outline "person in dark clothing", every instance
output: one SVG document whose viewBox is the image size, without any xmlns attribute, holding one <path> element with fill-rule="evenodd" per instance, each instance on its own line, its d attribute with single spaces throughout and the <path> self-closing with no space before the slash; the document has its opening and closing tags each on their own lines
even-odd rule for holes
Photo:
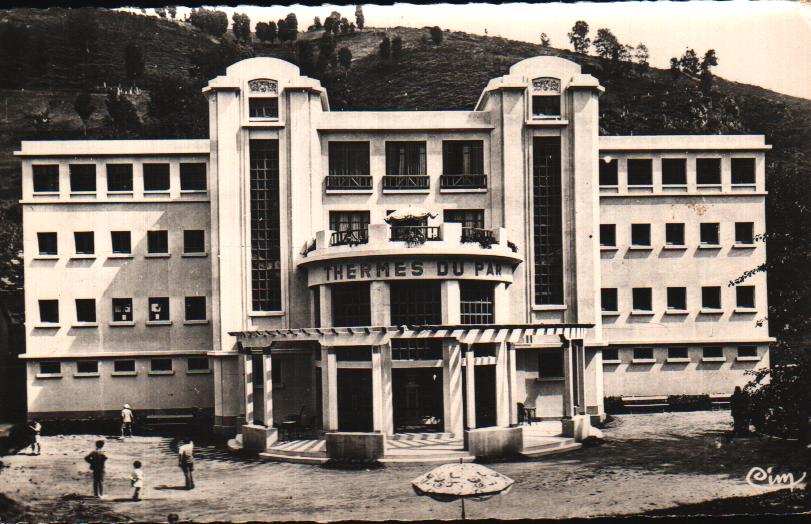
<svg viewBox="0 0 811 524">
<path fill-rule="evenodd" d="M 743 392 L 740 386 L 737 385 L 730 399 L 730 407 L 733 420 L 733 436 L 746 436 L 749 432 L 749 399 L 747 394 Z"/>
<path fill-rule="evenodd" d="M 105 464 L 107 457 L 102 449 L 103 449 L 105 443 L 102 439 L 95 442 L 96 449 L 85 457 L 85 461 L 90 465 L 93 477 L 93 485 L 94 495 L 99 498 L 103 497 L 103 485 L 105 469 Z"/>
</svg>

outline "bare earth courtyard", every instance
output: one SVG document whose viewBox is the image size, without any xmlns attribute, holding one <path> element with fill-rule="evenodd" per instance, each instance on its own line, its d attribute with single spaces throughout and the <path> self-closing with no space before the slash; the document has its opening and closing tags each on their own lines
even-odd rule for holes
<svg viewBox="0 0 811 524">
<path fill-rule="evenodd" d="M 18 455 L 1 458 L 5 466 L 0 471 L 0 493 L 29 508 L 28 520 L 127 519 L 142 521 L 163 521 L 169 513 L 177 513 L 182 520 L 206 521 L 388 519 L 458 519 L 459 503 L 443 503 L 415 495 L 409 482 L 434 466 L 388 466 L 381 469 L 344 471 L 305 465 L 262 462 L 230 456 L 224 449 L 197 447 L 196 490 L 182 491 L 183 478 L 168 438 L 138 437 L 125 441 L 109 440 L 105 449 L 109 457 L 104 500 L 85 497 L 92 492 L 90 474 L 82 457 L 91 450 L 94 436 L 43 437 L 41 456 Z M 758 438 L 727 440 L 725 435 L 731 421 L 728 411 L 617 416 L 619 424 L 605 431 L 607 442 L 603 445 L 534 461 L 493 463 L 490 467 L 516 480 L 511 492 L 485 501 L 467 503 L 467 518 L 555 518 L 634 514 L 721 498 L 760 495 L 765 491 L 746 484 L 747 471 L 756 466 L 789 472 L 796 462 L 792 444 Z M 143 502 L 130 502 L 129 476 L 133 460 L 143 461 L 146 479 Z"/>
</svg>

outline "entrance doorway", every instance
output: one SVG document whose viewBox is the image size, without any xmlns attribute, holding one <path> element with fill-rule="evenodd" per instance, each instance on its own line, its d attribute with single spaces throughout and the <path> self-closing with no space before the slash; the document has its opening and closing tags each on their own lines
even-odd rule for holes
<svg viewBox="0 0 811 524">
<path fill-rule="evenodd" d="M 338 429 L 342 431 L 359 432 L 373 432 L 373 415 L 372 382 L 371 370 L 365 369 L 338 369 L 337 376 Z"/>
<path fill-rule="evenodd" d="M 475 399 L 476 427 L 480 428 L 496 426 L 496 384 L 495 375 L 496 367 L 493 365 L 481 365 L 475 367 L 475 377 L 474 381 Z"/>
<path fill-rule="evenodd" d="M 407 368 L 406 369 L 392 369 L 393 414 L 394 432 L 434 432 L 443 430 L 443 378 L 441 368 Z"/>
</svg>

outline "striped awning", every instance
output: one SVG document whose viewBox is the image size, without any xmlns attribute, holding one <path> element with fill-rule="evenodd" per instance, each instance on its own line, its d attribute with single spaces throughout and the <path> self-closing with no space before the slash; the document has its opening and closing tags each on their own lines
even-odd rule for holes
<svg viewBox="0 0 811 524">
<path fill-rule="evenodd" d="M 235 336 L 243 349 L 282 347 L 289 343 L 298 343 L 307 341 L 316 342 L 323 346 L 362 346 L 387 344 L 392 338 L 427 338 L 454 339 L 463 344 L 494 343 L 506 342 L 513 343 L 525 343 L 535 340 L 539 337 L 550 337 L 554 340 L 584 339 L 588 331 L 594 324 L 517 324 L 501 325 L 483 324 L 481 325 L 449 325 L 393 326 L 333 327 L 281 329 L 233 332 L 228 333 Z"/>
</svg>

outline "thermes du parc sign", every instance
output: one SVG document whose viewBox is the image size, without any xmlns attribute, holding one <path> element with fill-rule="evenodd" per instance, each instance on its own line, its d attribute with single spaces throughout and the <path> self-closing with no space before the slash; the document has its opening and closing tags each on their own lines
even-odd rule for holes
<svg viewBox="0 0 811 524">
<path fill-rule="evenodd" d="M 308 284 L 311 286 L 337 282 L 408 279 L 460 279 L 487 280 L 506 282 L 512 282 L 513 264 L 492 260 L 473 260 L 449 259 L 392 259 L 357 262 L 325 262 L 309 269 Z"/>
</svg>

